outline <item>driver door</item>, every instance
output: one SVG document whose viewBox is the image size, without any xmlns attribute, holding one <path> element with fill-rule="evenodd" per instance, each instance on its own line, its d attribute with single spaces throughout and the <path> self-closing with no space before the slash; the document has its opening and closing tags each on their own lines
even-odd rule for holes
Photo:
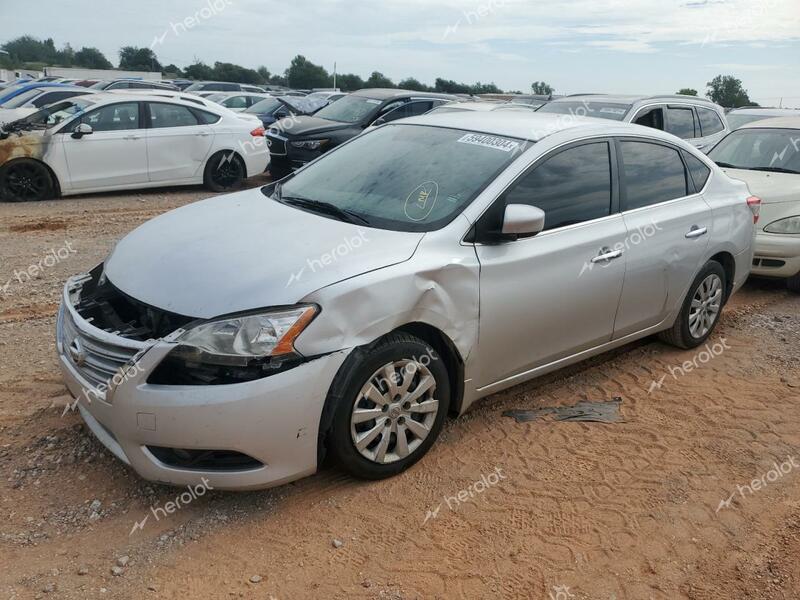
<svg viewBox="0 0 800 600">
<path fill-rule="evenodd" d="M 122 102 L 103 106 L 87 113 L 69 125 L 62 135 L 62 142 L 69 175 L 70 188 L 77 190 L 100 189 L 139 184 L 148 182 L 147 154 L 146 139 L 139 102 Z M 74 138 L 73 133 L 79 124 L 88 124 L 93 132 Z"/>
</svg>

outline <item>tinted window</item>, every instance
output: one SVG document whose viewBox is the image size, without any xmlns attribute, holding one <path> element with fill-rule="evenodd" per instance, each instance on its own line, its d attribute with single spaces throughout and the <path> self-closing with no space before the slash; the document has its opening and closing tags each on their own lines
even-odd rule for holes
<svg viewBox="0 0 800 600">
<path fill-rule="evenodd" d="M 116 89 L 129 89 L 131 85 L 127 82 L 117 82 L 110 85 L 105 89 L 111 90 Z"/>
<path fill-rule="evenodd" d="M 271 113 L 277 108 L 284 105 L 277 100 L 272 98 L 267 98 L 257 102 L 244 112 L 256 114 Z"/>
<path fill-rule="evenodd" d="M 44 94 L 38 98 L 34 99 L 32 102 L 33 106 L 37 108 L 75 96 L 84 95 L 84 92 L 70 91 L 63 91 L 59 92 L 51 92 Z"/>
<path fill-rule="evenodd" d="M 546 230 L 608 216 L 611 210 L 611 169 L 608 143 L 603 142 L 584 145 L 566 150 L 548 159 L 527 175 L 506 194 L 506 204 L 529 204 L 541 209 L 546 213 L 545 226 Z"/>
<path fill-rule="evenodd" d="M 654 107 L 656 108 L 646 109 L 645 111 L 638 114 L 634 122 L 636 124 L 660 130 L 664 130 L 664 111 L 662 107 Z"/>
<path fill-rule="evenodd" d="M 683 139 L 690 139 L 696 137 L 695 132 L 693 109 L 689 108 L 668 108 L 668 122 L 667 131 L 672 134 Z"/>
<path fill-rule="evenodd" d="M 702 108 L 697 107 L 697 109 L 703 136 L 709 136 L 720 132 L 724 130 L 724 126 L 720 118 L 716 112 L 710 109 Z"/>
<path fill-rule="evenodd" d="M 623 170 L 627 193 L 626 211 L 687 196 L 687 180 L 684 165 L 677 150 L 665 146 L 648 143 L 623 141 L 622 146 Z"/>
<path fill-rule="evenodd" d="M 193 112 L 187 107 L 178 105 L 159 103 L 149 103 L 151 126 L 153 128 L 176 127 L 197 125 L 198 121 Z"/>
<path fill-rule="evenodd" d="M 80 122 L 89 124 L 95 132 L 106 131 L 112 131 L 136 129 L 140 128 L 138 103 L 134 102 L 108 105 L 86 114 L 80 121 Z"/>
<path fill-rule="evenodd" d="M 706 183 L 712 171 L 698 158 L 684 151 L 684 157 L 692 180 L 698 192 L 702 190 Z"/>
<path fill-rule="evenodd" d="M 247 102 L 247 98 L 243 96 L 236 96 L 225 99 L 222 103 L 222 105 L 232 109 L 235 108 L 245 108 L 248 106 Z"/>
<path fill-rule="evenodd" d="M 193 109 L 193 112 L 200 122 L 204 124 L 211 124 L 215 123 L 220 120 L 220 116 L 203 110 Z"/>
<path fill-rule="evenodd" d="M 414 101 L 401 106 L 389 112 L 382 118 L 387 122 L 409 117 L 421 115 L 429 111 L 432 107 L 432 101 Z"/>
</svg>

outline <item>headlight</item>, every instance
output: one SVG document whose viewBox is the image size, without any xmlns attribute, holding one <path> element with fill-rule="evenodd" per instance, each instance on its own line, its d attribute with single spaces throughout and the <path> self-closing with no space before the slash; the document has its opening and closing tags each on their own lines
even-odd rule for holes
<svg viewBox="0 0 800 600">
<path fill-rule="evenodd" d="M 284 310 L 225 319 L 203 323 L 181 334 L 176 340 L 185 351 L 193 351 L 201 361 L 217 364 L 247 366 L 251 360 L 294 354 L 294 341 L 307 326 L 318 312 L 316 306 L 301 306 Z"/>
<path fill-rule="evenodd" d="M 317 150 L 330 141 L 327 139 L 321 139 L 319 140 L 315 140 L 293 141 L 289 143 L 294 147 L 298 148 L 310 150 Z"/>
<path fill-rule="evenodd" d="M 773 222 L 767 225 L 764 229 L 765 232 L 779 234 L 800 234 L 800 216 L 791 216 L 793 217 L 784 218 Z"/>
</svg>

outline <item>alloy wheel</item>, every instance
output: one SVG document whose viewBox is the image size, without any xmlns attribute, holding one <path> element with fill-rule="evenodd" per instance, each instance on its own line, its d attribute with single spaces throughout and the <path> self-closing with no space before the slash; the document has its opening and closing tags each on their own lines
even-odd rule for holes
<svg viewBox="0 0 800 600">
<path fill-rule="evenodd" d="M 10 196 L 13 198 L 25 201 L 30 200 L 39 200 L 44 196 L 49 188 L 50 183 L 48 175 L 42 168 L 37 165 L 22 163 L 24 164 L 11 165 L 6 175 L 5 187 Z"/>
<path fill-rule="evenodd" d="M 376 370 L 361 389 L 353 406 L 350 422 L 352 442 L 360 455 L 375 463 L 386 464 L 402 460 L 415 452 L 431 432 L 439 410 L 439 401 L 435 399 L 436 381 L 430 370 L 418 361 L 407 359 L 401 359 L 387 364 Z"/>
<path fill-rule="evenodd" d="M 216 168 L 211 172 L 211 178 L 215 184 L 224 188 L 228 188 L 238 183 L 243 177 L 242 167 L 239 161 L 235 158 L 233 152 L 229 155 L 222 154 Z"/>
<path fill-rule="evenodd" d="M 706 336 L 715 323 L 720 313 L 722 302 L 722 279 L 716 274 L 711 274 L 703 280 L 696 290 L 689 312 L 689 331 L 696 340 Z"/>
</svg>

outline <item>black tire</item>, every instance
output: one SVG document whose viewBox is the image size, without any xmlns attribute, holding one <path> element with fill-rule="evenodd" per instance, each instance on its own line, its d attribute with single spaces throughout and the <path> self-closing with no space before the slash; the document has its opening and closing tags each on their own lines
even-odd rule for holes
<svg viewBox="0 0 800 600">
<path fill-rule="evenodd" d="M 450 387 L 448 373 L 444 362 L 430 345 L 416 337 L 403 333 L 394 333 L 384 337 L 367 347 L 356 349 L 341 368 L 331 388 L 328 401 L 332 404 L 333 416 L 326 443 L 334 458 L 347 472 L 358 478 L 375 480 L 393 476 L 412 466 L 430 449 L 442 429 L 450 404 Z M 431 400 L 438 400 L 437 414 L 415 412 L 421 405 L 401 413 L 401 408 L 410 407 L 411 403 L 402 401 L 400 394 L 394 396 L 395 402 L 385 408 L 360 393 L 370 381 L 377 382 L 390 396 L 391 392 L 386 385 L 387 378 L 378 379 L 373 377 L 386 365 L 395 365 L 404 361 L 417 366 L 397 370 L 396 366 L 391 367 L 398 377 L 395 383 L 405 383 L 405 377 L 410 376 L 408 390 L 412 396 L 426 378 L 433 376 L 436 390 L 427 392 L 421 396 L 430 408 Z M 363 451 L 376 453 L 372 460 L 364 455 L 357 448 L 353 437 L 364 434 L 379 428 L 381 432 Z M 355 409 L 381 412 L 381 416 L 356 425 L 350 421 Z M 407 420 L 417 420 L 414 430 L 419 430 L 419 424 L 428 425 L 427 437 L 421 438 L 411 431 Z M 390 462 L 378 462 L 379 449 L 386 435 L 389 440 L 383 454 Z M 399 434 L 406 440 L 408 454 L 402 458 L 404 449 L 399 442 Z M 394 420 L 393 428 L 386 428 L 386 422 Z"/>
<path fill-rule="evenodd" d="M 204 183 L 205 187 L 214 192 L 227 192 L 238 188 L 246 177 L 246 168 L 242 159 L 233 151 L 221 151 L 214 154 L 207 162 L 204 172 Z"/>
<path fill-rule="evenodd" d="M 800 293 L 800 273 L 799 273 L 787 279 L 787 286 L 789 290 L 796 293 Z"/>
<path fill-rule="evenodd" d="M 708 261 L 700 271 L 690 287 L 680 312 L 675 322 L 671 328 L 659 334 L 660 339 L 667 343 L 683 349 L 689 349 L 697 347 L 704 343 L 717 326 L 724 305 L 727 298 L 727 280 L 725 271 L 721 264 L 715 261 Z M 690 317 L 693 309 L 692 304 L 701 287 L 712 276 L 718 277 L 720 289 L 719 308 L 708 330 L 696 336 L 690 329 Z"/>
<path fill-rule="evenodd" d="M 10 162 L 0 167 L 0 200 L 11 202 L 38 201 L 51 199 L 56 196 L 56 186 L 52 176 L 46 166 L 37 160 L 22 158 Z"/>
</svg>

